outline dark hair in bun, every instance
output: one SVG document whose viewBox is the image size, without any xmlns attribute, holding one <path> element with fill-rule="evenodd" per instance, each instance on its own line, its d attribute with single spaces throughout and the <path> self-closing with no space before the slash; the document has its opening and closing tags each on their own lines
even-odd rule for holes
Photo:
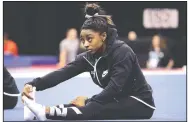
<svg viewBox="0 0 188 122">
<path fill-rule="evenodd" d="M 112 16 L 106 15 L 103 14 L 107 13 L 103 10 L 102 9 L 98 4 L 94 3 L 87 3 L 85 6 L 85 16 L 87 19 L 82 26 L 81 30 L 82 29 L 91 29 L 98 32 L 107 32 L 109 27 L 115 27 L 115 25 L 112 20 L 111 17 Z"/>
<path fill-rule="evenodd" d="M 95 15 L 95 14 L 100 12 L 100 6 L 94 3 L 92 4 L 86 4 L 85 9 L 85 13 L 91 16 Z"/>
</svg>

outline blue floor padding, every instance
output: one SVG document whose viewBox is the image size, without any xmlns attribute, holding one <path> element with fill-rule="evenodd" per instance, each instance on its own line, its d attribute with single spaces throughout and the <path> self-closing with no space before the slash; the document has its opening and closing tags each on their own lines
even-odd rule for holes
<svg viewBox="0 0 188 122">
<path fill-rule="evenodd" d="M 149 120 L 147 121 L 157 121 L 161 120 L 166 121 L 174 121 L 172 120 L 181 121 L 185 121 L 186 119 L 186 75 L 166 75 L 168 76 L 162 75 L 153 76 L 149 75 L 151 76 L 146 76 L 148 83 L 152 86 L 153 90 L 153 94 L 155 102 L 157 108 L 154 113 L 153 117 Z M 76 97 L 81 95 L 90 97 L 95 94 L 99 93 L 102 90 L 91 81 L 91 78 L 87 78 L 75 77 L 57 86 L 43 91 L 37 92 L 36 97 L 36 101 L 39 103 L 46 105 L 55 105 L 64 103 L 68 103 L 73 99 Z M 12 120 L 17 121 L 22 120 L 23 122 L 23 105 L 20 99 L 15 109 L 11 110 L 5 110 L 4 113 L 4 120 L 6 121 L 10 121 Z M 32 79 L 24 78 L 18 78 L 20 79 L 16 79 L 16 82 L 20 91 L 22 91 L 23 87 L 23 85 L 27 82 L 31 80 Z"/>
</svg>

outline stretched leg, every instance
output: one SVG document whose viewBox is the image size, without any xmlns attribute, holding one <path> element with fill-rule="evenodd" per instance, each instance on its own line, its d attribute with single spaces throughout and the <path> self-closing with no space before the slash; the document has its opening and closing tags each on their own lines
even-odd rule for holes
<svg viewBox="0 0 188 122">
<path fill-rule="evenodd" d="M 67 109 L 73 107 L 75 107 L 75 105 L 71 104 L 59 104 L 61 105 L 51 106 L 50 107 L 46 106 L 45 109 L 46 119 L 56 120 L 60 120 L 64 119 L 64 115 L 65 117 L 67 113 Z"/>
<path fill-rule="evenodd" d="M 24 100 L 28 108 L 34 113 L 38 120 L 44 120 L 48 119 L 57 120 L 79 120 L 90 119 L 94 119 L 96 115 L 101 107 L 101 105 L 94 103 L 88 103 L 86 106 L 82 107 L 77 107 L 73 105 L 69 104 L 67 105 L 63 104 L 58 106 L 55 106 L 47 107 L 31 101 L 31 100 L 24 96 L 23 95 L 23 100 Z"/>
<path fill-rule="evenodd" d="M 89 103 L 85 106 L 81 107 L 74 106 L 65 108 L 67 107 L 64 107 L 61 111 L 57 112 L 57 109 L 56 112 L 55 111 L 56 115 L 50 114 L 52 115 L 47 116 L 48 119 L 52 119 L 55 120 L 53 119 L 64 120 L 88 120 L 95 119 L 96 116 L 102 107 L 103 106 L 97 103 Z M 50 111 L 53 110 L 50 106 Z M 49 113 L 48 111 L 47 113 Z M 60 114 L 56 114 L 58 113 Z"/>
<path fill-rule="evenodd" d="M 65 105 L 62 105 L 58 107 L 46 107 L 39 104 L 30 102 L 30 100 L 29 99 L 25 97 L 25 100 L 27 104 L 30 109 L 36 116 L 39 120 L 44 120 L 48 119 L 57 120 L 81 120 L 102 119 L 149 119 L 153 114 L 153 109 L 134 99 L 130 97 L 124 98 L 117 102 L 116 101 L 112 101 L 112 102 L 105 105 L 103 105 L 93 102 L 89 102 L 86 106 L 82 107 L 78 107 L 74 106 L 65 107 Z"/>
<path fill-rule="evenodd" d="M 27 121 L 36 120 L 36 117 L 35 116 L 25 104 L 24 107 L 24 121 Z M 29 93 L 29 95 L 34 99 L 31 101 L 35 102 L 36 98 L 35 97 L 36 88 L 33 88 L 33 92 Z"/>
<path fill-rule="evenodd" d="M 97 116 L 96 119 L 150 119 L 152 116 L 154 111 L 155 110 L 138 101 L 133 98 L 129 97 L 126 98 L 123 98 L 115 102 L 110 103 L 106 104 Z"/>
</svg>

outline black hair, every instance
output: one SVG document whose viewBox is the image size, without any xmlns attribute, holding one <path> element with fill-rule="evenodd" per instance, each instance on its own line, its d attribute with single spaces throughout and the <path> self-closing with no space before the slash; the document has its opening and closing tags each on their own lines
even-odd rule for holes
<svg viewBox="0 0 188 122">
<path fill-rule="evenodd" d="M 107 15 L 102 15 L 106 13 L 98 4 L 94 3 L 87 3 L 85 6 L 85 13 L 87 18 L 83 24 L 81 28 L 81 30 L 84 29 L 91 29 L 97 32 L 104 33 L 102 32 L 107 32 L 108 34 L 108 30 L 111 26 L 111 28 L 115 28 L 115 24 L 113 22 L 111 18 L 111 16 Z"/>
<path fill-rule="evenodd" d="M 153 39 L 155 36 L 159 37 L 159 42 L 160 40 L 159 44 L 160 42 L 160 48 L 163 49 L 167 48 L 166 45 L 166 41 L 165 37 L 160 34 L 156 34 L 152 37 L 152 41 L 153 40 Z M 153 43 L 154 42 L 151 42 L 151 45 L 150 50 L 154 50 Z"/>
</svg>

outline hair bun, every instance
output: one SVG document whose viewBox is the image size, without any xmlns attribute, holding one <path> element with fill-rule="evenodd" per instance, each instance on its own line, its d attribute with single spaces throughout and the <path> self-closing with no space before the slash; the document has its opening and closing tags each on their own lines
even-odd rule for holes
<svg viewBox="0 0 188 122">
<path fill-rule="evenodd" d="M 95 14 L 100 12 L 100 6 L 94 3 L 90 3 L 92 4 L 87 4 L 85 8 L 85 12 L 86 14 L 91 16 L 95 15 Z"/>
</svg>

